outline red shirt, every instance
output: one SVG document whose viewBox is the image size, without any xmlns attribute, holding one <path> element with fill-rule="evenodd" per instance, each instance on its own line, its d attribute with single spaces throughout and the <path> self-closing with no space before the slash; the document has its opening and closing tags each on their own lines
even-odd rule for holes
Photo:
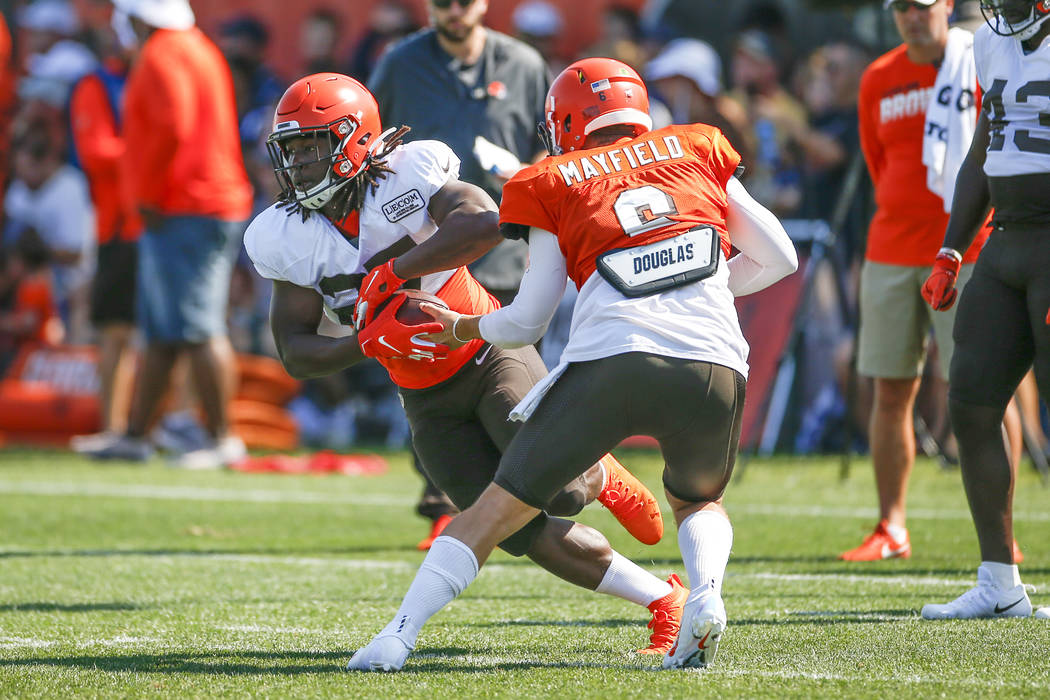
<svg viewBox="0 0 1050 700">
<path fill-rule="evenodd" d="M 127 241 L 136 240 L 141 230 L 142 224 L 135 208 L 125 197 L 120 181 L 120 161 L 124 154 L 124 145 L 106 88 L 98 75 L 90 74 L 79 81 L 71 96 L 70 110 L 73 139 L 78 158 L 88 180 L 96 213 L 96 224 L 98 243 L 103 244 L 118 238 Z"/>
<path fill-rule="evenodd" d="M 247 219 L 251 211 L 251 188 L 242 162 L 231 72 L 219 50 L 197 27 L 180 31 L 157 29 L 146 41 L 128 79 L 125 91 L 124 128 L 126 151 L 123 160 L 125 184 L 137 205 L 155 209 L 165 214 L 206 216 L 231 221 Z"/>
<path fill-rule="evenodd" d="M 868 231 L 866 259 L 878 263 L 909 266 L 930 266 L 942 244 L 949 217 L 945 212 L 942 198 L 927 188 L 927 167 L 922 162 L 922 150 L 926 111 L 938 70 L 933 64 L 915 64 L 908 56 L 903 44 L 875 60 L 866 70 L 861 81 L 858 110 L 861 146 L 874 184 L 877 209 Z M 964 255 L 964 263 L 975 261 L 990 231 L 985 226 Z"/>
<path fill-rule="evenodd" d="M 596 256 L 608 250 L 646 244 L 676 236 L 700 224 L 709 224 L 718 230 L 723 254 L 729 257 L 730 241 L 725 221 L 728 209 L 725 187 L 740 162 L 740 157 L 716 127 L 697 124 L 662 128 L 603 147 L 571 152 L 545 159 L 515 175 L 504 187 L 500 215 L 500 222 L 534 226 L 556 234 L 572 280 L 579 289 L 596 269 Z"/>
</svg>

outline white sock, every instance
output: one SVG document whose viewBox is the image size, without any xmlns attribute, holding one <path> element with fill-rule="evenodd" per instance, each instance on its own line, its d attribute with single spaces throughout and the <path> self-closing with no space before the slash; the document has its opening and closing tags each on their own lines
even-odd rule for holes
<svg viewBox="0 0 1050 700">
<path fill-rule="evenodd" d="M 896 543 L 901 544 L 904 542 L 907 537 L 907 528 L 891 524 L 887 522 L 886 530 L 890 536 L 894 539 Z"/>
<path fill-rule="evenodd" d="M 394 619 L 381 631 L 379 635 L 392 635 L 401 638 L 409 648 L 413 648 L 420 629 L 428 619 L 453 600 L 476 578 L 479 568 L 477 560 L 471 549 L 458 539 L 443 535 L 436 538 L 408 590 Z"/>
<path fill-rule="evenodd" d="M 1003 590 L 1008 590 L 1021 584 L 1018 567 L 1016 564 L 1007 564 L 998 562 L 986 561 L 982 561 L 980 567 L 985 569 L 992 577 L 995 581 L 997 586 Z"/>
<path fill-rule="evenodd" d="M 612 560 L 602 580 L 595 590 L 599 593 L 615 596 L 646 607 L 655 601 L 669 594 L 673 588 L 668 582 L 662 581 L 633 562 L 614 551 Z"/>
<path fill-rule="evenodd" d="M 690 586 L 694 591 L 704 585 L 710 585 L 719 595 L 733 540 L 732 526 L 727 518 L 720 513 L 712 511 L 698 511 L 688 516 L 679 527 L 678 537 L 679 545 Z"/>
</svg>

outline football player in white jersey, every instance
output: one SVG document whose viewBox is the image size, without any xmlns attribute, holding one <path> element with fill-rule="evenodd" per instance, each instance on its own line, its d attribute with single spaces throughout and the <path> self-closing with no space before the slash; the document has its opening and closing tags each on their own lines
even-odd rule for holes
<svg viewBox="0 0 1050 700">
<path fill-rule="evenodd" d="M 739 327 L 733 297 L 761 290 L 797 268 L 797 254 L 777 218 L 751 198 L 734 176 L 741 158 L 716 127 L 698 124 L 652 129 L 646 87 L 635 71 L 613 58 L 587 58 L 573 63 L 555 79 L 548 93 L 546 131 L 552 156 L 516 174 L 504 187 L 500 213 L 504 235 L 529 239 L 530 263 L 517 296 L 508 307 L 480 315 L 428 307 L 444 327 L 433 339 L 453 347 L 483 339 L 507 348 L 533 342 L 542 335 L 562 296 L 567 274 L 579 288 L 569 340 L 558 367 L 515 409 L 528 419 L 502 458 L 494 480 L 473 506 L 458 515 L 435 541 L 392 622 L 352 658 L 349 667 L 356 670 L 400 670 L 423 622 L 456 597 L 475 577 L 496 543 L 530 520 L 564 484 L 583 471 L 595 457 L 630 434 L 652 435 L 659 442 L 665 464 L 663 482 L 678 525 L 678 542 L 693 591 L 685 607 L 678 637 L 661 662 L 664 668 L 705 667 L 714 659 L 727 619 L 720 591 L 733 538 L 722 495 L 733 470 L 743 406 L 748 347 Z M 741 254 L 730 260 L 730 233 Z"/>
<path fill-rule="evenodd" d="M 1044 400 L 1050 397 L 1050 189 L 1050 21 L 1050 0 L 981 0 L 986 22 L 975 34 L 974 49 L 978 80 L 985 96 L 977 130 L 958 176 L 949 224 L 932 272 L 923 288 L 923 295 L 934 309 L 949 309 L 956 297 L 955 283 L 960 259 L 990 207 L 994 208 L 992 231 L 959 302 L 954 331 L 956 346 L 950 370 L 949 414 L 959 443 L 961 471 L 982 554 L 975 587 L 949 603 L 924 605 L 921 616 L 930 620 L 1032 616 L 1033 608 L 1012 555 L 1012 497 L 1014 484 L 1000 428 L 1005 408 L 1023 375 L 1032 364 Z M 1045 607 L 1036 616 L 1049 617 Z"/>
<path fill-rule="evenodd" d="M 420 286 L 462 313 L 485 313 L 499 306 L 463 266 L 493 246 L 499 237 L 496 206 L 483 190 L 458 180 L 458 159 L 446 145 L 432 140 L 399 145 L 400 130 L 381 131 L 377 102 L 362 84 L 340 74 L 314 74 L 296 81 L 279 101 L 268 146 L 283 193 L 279 202 L 257 216 L 245 234 L 245 247 L 260 274 L 274 281 L 270 320 L 280 359 L 297 378 L 330 374 L 375 355 L 397 385 L 412 428 L 413 442 L 427 472 L 461 509 L 470 506 L 492 479 L 501 455 L 517 431 L 507 414 L 547 372 L 533 346 L 506 351 L 479 341 L 451 350 L 419 337 L 424 330 L 440 330 L 442 325 L 405 326 L 395 316 L 404 297 L 397 297 L 355 334 L 352 321 L 362 279 L 371 290 L 372 311 L 399 286 Z M 651 643 L 642 653 L 663 653 L 674 641 L 687 591 L 674 576 L 664 582 L 615 552 L 599 531 L 552 515 L 572 515 L 597 497 L 634 536 L 652 545 L 662 536 L 662 519 L 654 496 L 610 455 L 605 454 L 588 472 L 561 490 L 548 509 L 499 546 L 517 556 L 525 555 L 561 578 L 592 590 L 618 596 L 649 608 L 653 615 Z M 326 337 L 317 333 L 323 313 L 348 328 L 345 338 Z M 370 317 L 364 302 L 358 307 L 363 321 Z"/>
</svg>

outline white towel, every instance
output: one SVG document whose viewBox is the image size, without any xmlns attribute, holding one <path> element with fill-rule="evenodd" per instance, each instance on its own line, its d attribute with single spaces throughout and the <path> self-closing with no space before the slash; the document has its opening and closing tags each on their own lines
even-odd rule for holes
<svg viewBox="0 0 1050 700">
<path fill-rule="evenodd" d="M 522 164 L 514 154 L 479 135 L 475 139 L 473 151 L 482 169 L 504 178 L 509 179 L 522 168 Z"/>
<path fill-rule="evenodd" d="M 973 50 L 973 34 L 955 26 L 949 32 L 945 55 L 939 70 L 926 114 L 922 156 L 922 162 L 927 168 L 927 184 L 929 189 L 943 199 L 945 212 L 950 212 L 957 174 L 969 148 L 975 129 L 977 117 L 975 100 L 976 72 Z"/>
<path fill-rule="evenodd" d="M 525 422 L 532 414 L 544 396 L 557 379 L 561 376 L 570 364 L 563 361 L 556 366 L 547 376 L 540 380 L 510 412 L 509 419 L 513 421 Z"/>
</svg>

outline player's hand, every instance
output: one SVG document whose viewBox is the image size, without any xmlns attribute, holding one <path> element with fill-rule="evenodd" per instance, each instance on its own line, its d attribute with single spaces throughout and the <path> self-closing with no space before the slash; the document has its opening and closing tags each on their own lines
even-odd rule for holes
<svg viewBox="0 0 1050 700">
<path fill-rule="evenodd" d="M 384 264 L 371 270 L 362 282 L 354 318 L 356 330 L 360 330 L 372 321 L 376 309 L 398 289 L 403 285 L 406 280 L 398 276 L 393 270 L 393 265 L 396 258 L 392 258 Z"/>
<path fill-rule="evenodd" d="M 389 304 L 357 334 L 359 344 L 363 353 L 368 357 L 394 359 L 410 359 L 430 362 L 446 357 L 450 347 L 435 342 L 426 337 L 429 334 L 442 331 L 443 326 L 438 322 L 407 326 L 396 319 L 396 311 L 408 298 L 402 297 Z"/>
<path fill-rule="evenodd" d="M 426 338 L 436 343 L 445 345 L 452 349 L 456 349 L 465 345 L 475 339 L 475 337 L 465 334 L 464 323 L 455 324 L 466 316 L 454 311 L 424 302 L 420 304 L 419 308 L 434 318 L 442 327 L 441 331 L 429 333 Z"/>
<path fill-rule="evenodd" d="M 933 270 L 921 288 L 921 295 L 934 310 L 941 311 L 949 309 L 955 302 L 958 293 L 955 286 L 961 266 L 961 256 L 957 251 L 947 248 L 942 248 L 938 253 L 934 261 Z"/>
</svg>

